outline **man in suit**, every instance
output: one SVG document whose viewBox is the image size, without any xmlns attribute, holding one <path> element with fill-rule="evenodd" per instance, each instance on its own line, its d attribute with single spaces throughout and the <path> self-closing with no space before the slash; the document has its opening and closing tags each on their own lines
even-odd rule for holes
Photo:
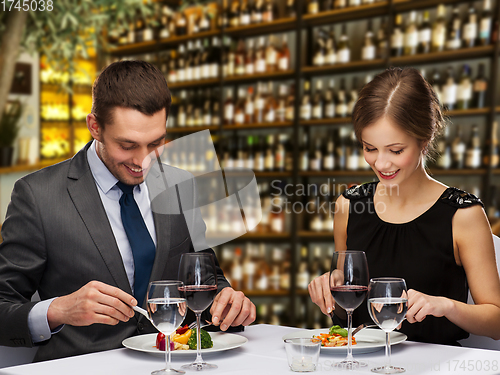
<svg viewBox="0 0 500 375">
<path fill-rule="evenodd" d="M 166 136 L 166 121 L 170 107 L 170 93 L 162 73 L 152 65 L 141 61 L 124 61 L 109 65 L 94 82 L 92 112 L 87 117 L 87 126 L 94 140 L 88 144 L 71 159 L 28 175 L 16 182 L 2 230 L 3 242 L 0 249 L 0 345 L 15 346 L 41 345 L 34 360 L 45 360 L 121 347 L 122 340 L 133 335 L 156 332 L 150 323 L 132 310 L 131 306 L 145 304 L 144 296 L 137 298 L 138 280 L 136 255 L 128 238 L 121 210 L 122 185 L 132 186 L 133 197 L 152 241 L 152 256 L 149 280 L 176 279 L 181 254 L 195 251 L 183 214 L 158 214 L 150 198 L 152 187 L 144 182 L 145 176 L 162 181 L 156 168 L 150 168 L 148 154 L 163 144 Z M 218 293 L 210 309 L 212 322 L 225 331 L 230 326 L 247 325 L 255 320 L 255 306 L 242 293 L 232 290 L 217 263 Z M 167 166 L 165 172 L 170 181 L 182 180 L 187 172 Z M 184 183 L 182 194 L 196 200 L 194 181 L 191 185 Z M 180 195 L 167 188 L 162 201 L 173 204 Z M 42 302 L 29 301 L 36 290 Z M 205 229 L 201 220 L 197 229 L 202 233 Z M 203 251 L 214 253 L 210 248 Z"/>
</svg>

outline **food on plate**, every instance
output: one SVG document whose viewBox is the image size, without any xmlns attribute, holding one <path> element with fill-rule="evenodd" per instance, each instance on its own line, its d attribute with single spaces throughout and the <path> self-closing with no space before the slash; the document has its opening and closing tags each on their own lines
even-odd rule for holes
<svg viewBox="0 0 500 375">
<path fill-rule="evenodd" d="M 348 346 L 348 334 L 347 330 L 337 325 L 335 325 L 330 328 L 329 333 L 322 333 L 318 335 L 313 337 L 321 340 L 321 346 L 326 347 L 331 347 Z M 356 341 L 354 337 L 352 337 L 352 345 L 356 345 Z"/>
<path fill-rule="evenodd" d="M 177 329 L 175 333 L 170 336 L 170 350 L 187 350 L 191 349 L 196 350 L 197 337 L 196 336 L 196 329 L 191 329 L 186 325 L 182 327 Z M 205 349 L 213 347 L 213 343 L 209 333 L 202 329 L 200 332 L 201 336 L 201 348 Z M 166 342 L 164 334 L 160 332 L 157 336 L 156 343 L 156 347 L 161 351 L 166 351 L 165 342 Z"/>
</svg>

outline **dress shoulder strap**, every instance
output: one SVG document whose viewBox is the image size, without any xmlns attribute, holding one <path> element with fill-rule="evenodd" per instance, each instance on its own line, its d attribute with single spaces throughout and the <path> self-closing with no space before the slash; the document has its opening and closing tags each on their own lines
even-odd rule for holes
<svg viewBox="0 0 500 375">
<path fill-rule="evenodd" d="M 444 203 L 446 203 L 454 207 L 459 208 L 466 208 L 478 204 L 484 208 L 484 204 L 479 198 L 474 195 L 467 192 L 459 189 L 455 187 L 449 187 L 444 191 L 439 200 Z"/>
<path fill-rule="evenodd" d="M 352 187 L 344 191 L 342 194 L 344 197 L 350 200 L 363 199 L 361 198 L 373 197 L 375 192 L 378 181 L 374 182 L 370 182 L 355 186 Z"/>
</svg>

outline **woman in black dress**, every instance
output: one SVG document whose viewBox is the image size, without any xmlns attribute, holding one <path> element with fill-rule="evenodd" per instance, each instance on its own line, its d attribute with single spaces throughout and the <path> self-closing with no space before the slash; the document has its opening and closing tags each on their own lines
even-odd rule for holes
<svg viewBox="0 0 500 375">
<path fill-rule="evenodd" d="M 409 289 L 408 313 L 401 329 L 410 340 L 454 345 L 470 333 L 500 339 L 500 284 L 490 227 L 481 201 L 473 195 L 452 187 L 448 187 L 429 176 L 424 163 L 426 158 L 433 153 L 433 142 L 444 126 L 444 120 L 438 98 L 431 87 L 416 69 L 410 68 L 391 68 L 380 74 L 362 89 L 353 113 L 354 129 L 363 146 L 365 158 L 380 180 L 348 189 L 337 199 L 334 221 L 334 236 L 336 251 L 350 250 L 362 250 L 366 252 L 371 277 L 393 276 L 405 278 Z M 328 284 L 328 273 L 312 281 L 309 286 L 310 297 L 326 315 L 336 309 Z M 362 305 L 353 314 L 354 325 L 370 321 L 366 305 Z M 466 304 L 469 287 L 476 305 Z"/>
</svg>

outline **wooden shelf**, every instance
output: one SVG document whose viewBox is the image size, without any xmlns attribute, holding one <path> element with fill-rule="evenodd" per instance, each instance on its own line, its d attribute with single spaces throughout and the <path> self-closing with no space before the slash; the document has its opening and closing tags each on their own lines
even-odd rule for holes
<svg viewBox="0 0 500 375">
<path fill-rule="evenodd" d="M 290 128 L 294 125 L 293 124 L 292 122 L 276 122 L 272 123 L 254 123 L 250 124 L 232 125 L 225 125 L 221 128 L 224 130 L 228 130 L 249 129 L 259 129 L 280 128 Z"/>
<path fill-rule="evenodd" d="M 389 61 L 389 66 L 403 66 L 407 65 L 437 63 L 461 60 L 468 60 L 478 58 L 488 57 L 492 55 L 494 51 L 494 47 L 492 45 L 488 46 L 482 46 L 470 48 L 464 48 L 456 50 L 429 53 L 425 54 L 418 54 L 409 56 L 391 57 Z"/>
<path fill-rule="evenodd" d="M 252 232 L 244 234 L 244 235 L 234 239 L 230 242 L 235 242 L 256 241 L 279 241 L 290 240 L 290 234 L 286 232 L 282 233 L 267 233 Z M 230 235 L 230 233 L 227 234 Z"/>
<path fill-rule="evenodd" d="M 287 178 L 292 177 L 292 172 L 286 171 L 281 172 L 265 171 L 264 172 L 258 171 L 254 171 L 256 177 L 267 178 Z"/>
<path fill-rule="evenodd" d="M 435 169 L 430 169 L 430 175 L 453 176 L 472 176 L 470 175 L 479 176 L 487 174 L 487 170 L 483 168 L 473 169 L 441 169 L 433 168 Z"/>
<path fill-rule="evenodd" d="M 239 76 L 235 75 L 226 77 L 224 77 L 223 82 L 225 84 L 237 84 L 241 83 L 254 82 L 262 80 L 274 80 L 272 81 L 290 79 L 294 78 L 295 72 L 294 70 L 288 70 L 286 71 L 278 71 L 274 72 L 258 73 L 250 75 L 243 75 Z"/>
<path fill-rule="evenodd" d="M 302 73 L 307 76 L 315 76 L 322 75 L 343 73 L 363 71 L 370 70 L 379 70 L 386 67 L 385 60 L 381 59 L 376 59 L 365 61 L 363 60 L 359 61 L 355 61 L 347 63 L 340 63 L 331 65 L 321 66 L 309 66 L 302 68 Z"/>
<path fill-rule="evenodd" d="M 170 90 L 175 90 L 187 88 L 193 88 L 211 86 L 215 86 L 219 84 L 220 83 L 220 79 L 216 78 L 211 78 L 213 79 L 204 79 L 192 81 L 179 82 L 167 84 Z"/>
<path fill-rule="evenodd" d="M 303 126 L 312 126 L 337 125 L 350 124 L 352 123 L 352 119 L 349 115 L 349 117 L 342 117 L 344 118 L 339 117 L 324 119 L 304 120 L 300 120 L 300 125 Z"/>
<path fill-rule="evenodd" d="M 371 169 L 367 170 L 362 170 L 352 171 L 344 170 L 322 171 L 300 171 L 298 176 L 305 177 L 356 177 L 367 176 L 376 177 L 373 171 Z"/>
<path fill-rule="evenodd" d="M 176 133 L 192 133 L 205 130 L 213 131 L 217 131 L 219 128 L 219 126 L 193 126 L 191 127 L 183 127 L 167 128 L 167 134 Z"/>
<path fill-rule="evenodd" d="M 257 24 L 248 25 L 235 27 L 229 27 L 224 30 L 225 34 L 232 36 L 250 36 L 270 34 L 273 33 L 290 31 L 295 29 L 297 20 L 294 16 L 291 18 L 283 18 L 270 22 L 264 22 Z"/>
<path fill-rule="evenodd" d="M 109 54 L 116 56 L 133 55 L 155 51 L 158 46 L 158 42 L 155 40 L 151 41 L 145 42 L 125 45 L 114 48 L 109 50 Z"/>
<path fill-rule="evenodd" d="M 436 7 L 440 4 L 448 5 L 453 4 L 470 2 L 466 0 L 421 0 L 417 1 L 411 0 L 394 0 L 393 2 L 396 12 L 403 12 L 413 10 L 428 8 L 432 8 Z"/>
<path fill-rule="evenodd" d="M 488 106 L 484 108 L 474 108 L 463 110 L 457 110 L 445 111 L 444 113 L 446 116 L 455 117 L 470 116 L 485 115 L 489 114 L 491 110 Z"/>
<path fill-rule="evenodd" d="M 332 240 L 333 242 L 333 231 L 323 231 L 319 232 L 307 231 L 298 231 L 298 236 L 300 240 L 305 240 L 312 241 L 319 240 L 317 241 Z"/>
<path fill-rule="evenodd" d="M 377 3 L 339 9 L 323 12 L 316 14 L 304 14 L 303 19 L 304 23 L 309 26 L 318 26 L 331 23 L 351 21 L 359 19 L 377 17 L 388 13 L 389 5 L 389 1 L 382 1 Z"/>
<path fill-rule="evenodd" d="M 0 175 L 3 174 L 23 172 L 27 172 L 34 171 L 56 164 L 62 161 L 67 160 L 67 158 L 57 158 L 59 159 L 44 160 L 39 162 L 35 164 L 26 165 L 17 165 L 9 167 L 0 167 Z"/>
<path fill-rule="evenodd" d="M 288 290 L 242 290 L 243 293 L 248 297 L 289 297 L 290 295 L 290 291 Z"/>
</svg>

